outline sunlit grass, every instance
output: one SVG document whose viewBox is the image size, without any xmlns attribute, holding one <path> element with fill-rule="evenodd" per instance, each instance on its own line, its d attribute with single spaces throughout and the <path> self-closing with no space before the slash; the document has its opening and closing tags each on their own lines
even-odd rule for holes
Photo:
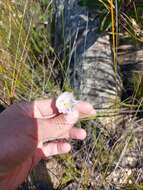
<svg viewBox="0 0 143 190">
<path fill-rule="evenodd" d="M 55 60 L 55 56 L 52 52 L 53 50 L 50 44 L 49 37 L 47 34 L 47 30 L 44 22 L 44 14 L 40 8 L 39 4 L 28 0 L 23 3 L 16 1 L 13 2 L 8 0 L 1 3 L 0 6 L 1 10 L 0 17 L 1 24 L 0 25 L 0 62 L 1 60 L 0 69 L 0 86 L 1 84 L 0 94 L 1 98 L 9 105 L 14 99 L 21 100 L 30 100 L 40 96 L 54 93 L 58 90 L 59 86 L 59 82 L 53 80 L 54 72 Z M 47 14 L 49 14 L 48 9 L 50 5 L 47 2 Z M 38 13 L 36 11 L 39 7 L 39 12 Z M 45 55 L 42 54 L 45 50 Z M 49 55 L 53 54 L 51 57 Z M 37 15 L 40 13 L 41 15 Z"/>
</svg>

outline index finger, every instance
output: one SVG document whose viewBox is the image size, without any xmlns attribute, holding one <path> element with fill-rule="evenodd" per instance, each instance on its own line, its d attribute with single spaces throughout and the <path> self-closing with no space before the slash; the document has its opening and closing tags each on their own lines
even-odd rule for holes
<svg viewBox="0 0 143 190">
<path fill-rule="evenodd" d="M 56 100 L 54 99 L 44 99 L 46 100 L 42 99 L 44 100 L 35 100 L 33 103 L 33 113 L 35 118 L 41 118 L 46 119 L 54 117 L 59 114 L 58 109 L 56 107 Z M 92 105 L 90 103 L 83 101 L 78 101 L 78 102 L 75 106 L 76 111 L 79 113 L 79 117 L 81 118 L 85 118 L 89 116 L 92 116 L 96 114 L 96 112 Z"/>
</svg>

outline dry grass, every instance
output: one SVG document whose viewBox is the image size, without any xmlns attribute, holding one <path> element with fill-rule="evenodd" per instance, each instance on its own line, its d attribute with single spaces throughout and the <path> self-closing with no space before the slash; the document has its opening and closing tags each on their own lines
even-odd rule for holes
<svg viewBox="0 0 143 190">
<path fill-rule="evenodd" d="M 50 34 L 47 30 L 47 27 L 50 32 L 51 17 L 52 12 L 51 1 L 45 1 L 35 2 L 27 0 L 25 1 L 14 1 L 7 0 L 3 1 L 0 1 L 0 81 L 0 97 L 2 104 L 9 105 L 14 101 L 25 100 L 31 100 L 40 97 L 50 96 L 57 94 L 62 90 L 58 74 L 59 70 L 62 78 L 66 76 L 63 64 L 58 58 L 52 47 L 50 39 Z M 110 189 L 110 187 L 115 185 L 122 189 L 139 190 L 143 189 L 142 180 L 140 183 L 141 173 L 132 168 L 130 175 L 124 174 L 118 176 L 114 175 L 120 169 L 125 169 L 120 166 L 127 154 L 128 150 L 136 150 L 137 154 L 139 154 L 138 159 L 142 162 L 142 156 L 138 153 L 142 152 L 141 145 L 142 137 L 138 138 L 138 133 L 141 133 L 143 124 L 135 117 L 137 114 L 136 110 L 143 108 L 143 94 L 142 81 L 143 77 L 139 75 L 134 75 L 132 83 L 134 87 L 132 97 L 128 97 L 126 102 L 124 99 L 120 106 L 135 109 L 135 115 L 131 118 L 129 117 L 125 117 L 125 122 L 121 117 L 117 120 L 116 125 L 123 128 L 110 133 L 105 129 L 98 128 L 98 118 L 92 123 L 88 123 L 82 122 L 82 127 L 85 127 L 89 132 L 89 136 L 84 143 L 81 142 L 73 143 L 73 153 L 56 159 L 62 165 L 63 169 L 59 183 L 63 185 L 70 181 L 74 181 L 74 186 L 76 183 L 76 189 L 84 190 L 96 187 L 96 189 Z M 115 24 L 113 4 L 111 1 L 112 19 L 112 28 L 114 57 L 114 64 L 116 64 L 116 51 L 115 32 L 114 30 Z M 125 15 L 124 22 L 128 22 L 131 27 L 131 32 L 133 29 L 133 20 Z M 70 88 L 66 79 L 65 78 L 64 89 L 70 89 Z M 126 186 L 119 181 L 126 179 Z M 142 40 L 132 32 L 134 39 L 138 38 Z M 123 26 L 128 27 L 125 23 Z M 134 185 L 130 185 L 131 181 Z M 135 26 L 134 29 L 138 30 Z M 116 180 L 112 178 L 118 178 Z"/>
</svg>

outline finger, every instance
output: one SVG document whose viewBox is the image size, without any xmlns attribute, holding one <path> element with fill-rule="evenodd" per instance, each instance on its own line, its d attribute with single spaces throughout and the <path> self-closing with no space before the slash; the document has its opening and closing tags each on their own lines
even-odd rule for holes
<svg viewBox="0 0 143 190">
<path fill-rule="evenodd" d="M 53 117 L 58 114 L 58 111 L 55 104 L 55 100 L 53 99 L 49 99 L 45 100 L 38 100 L 34 101 L 34 117 L 39 118 L 49 118 Z"/>
<path fill-rule="evenodd" d="M 28 115 L 33 118 L 41 118 L 41 119 L 54 117 L 55 116 L 59 113 L 55 105 L 55 100 L 53 99 L 44 99 L 42 100 L 36 100 L 30 103 L 28 102 L 22 102 L 19 104 L 18 105 L 26 114 L 27 115 Z"/>
<path fill-rule="evenodd" d="M 52 142 L 50 143 L 49 143 L 43 146 L 42 150 L 44 154 L 45 157 L 53 156 L 54 155 L 68 153 L 71 149 L 71 145 L 69 143 L 65 142 Z"/>
<path fill-rule="evenodd" d="M 76 106 L 75 109 L 76 107 L 76 109 L 79 113 L 79 117 L 82 118 L 88 117 L 91 116 L 96 115 L 96 111 L 90 103 L 82 101 L 79 101 Z"/>
<path fill-rule="evenodd" d="M 62 136 L 61 135 L 59 139 L 68 139 L 66 140 L 71 139 L 84 140 L 86 137 L 86 131 L 83 129 L 75 127 L 72 127 L 69 131 Z"/>
<path fill-rule="evenodd" d="M 61 114 L 53 118 L 49 119 L 37 119 L 38 132 L 39 140 L 42 141 L 52 140 L 63 137 L 64 135 L 68 133 L 68 132 L 78 120 L 79 118 L 78 114 L 71 114 L 67 116 L 68 115 L 66 115 Z"/>
<path fill-rule="evenodd" d="M 69 138 L 71 139 L 84 140 L 86 137 L 86 131 L 83 129 L 78 128 L 74 127 L 70 129 L 72 130 L 69 131 Z"/>
</svg>

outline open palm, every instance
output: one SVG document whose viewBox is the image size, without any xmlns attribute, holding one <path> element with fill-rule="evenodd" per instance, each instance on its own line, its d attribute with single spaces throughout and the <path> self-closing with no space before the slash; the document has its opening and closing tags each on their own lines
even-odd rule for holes
<svg viewBox="0 0 143 190">
<path fill-rule="evenodd" d="M 74 125 L 78 120 L 81 114 L 84 115 L 91 115 L 96 113 L 90 104 L 85 102 L 80 102 L 76 105 L 76 109 L 74 113 L 68 115 L 60 114 L 55 106 L 55 102 L 52 98 L 48 100 L 38 100 L 31 103 L 25 102 L 15 104 L 11 106 L 1 113 L 0 118 L 0 182 L 0 189 L 4 190 L 6 189 L 13 190 L 24 181 L 29 172 L 37 163 L 40 159 L 45 158 L 53 155 L 66 153 L 70 151 L 71 147 L 69 143 L 58 139 L 79 139 L 83 140 L 86 136 L 86 133 L 83 129 L 75 128 Z"/>
</svg>

